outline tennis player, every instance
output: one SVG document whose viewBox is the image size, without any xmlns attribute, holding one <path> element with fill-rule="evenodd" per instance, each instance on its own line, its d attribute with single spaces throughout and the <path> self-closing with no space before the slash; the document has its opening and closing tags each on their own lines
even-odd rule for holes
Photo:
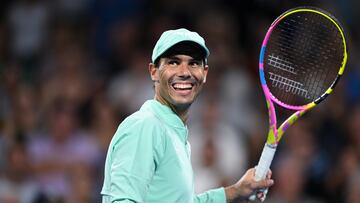
<svg viewBox="0 0 360 203">
<path fill-rule="evenodd" d="M 251 194 L 258 189 L 270 187 L 273 183 L 270 171 L 266 180 L 254 181 L 254 168 L 248 170 L 238 182 L 233 185 L 210 190 L 200 195 L 194 195 L 194 180 L 190 157 L 190 145 L 188 141 L 188 130 L 186 125 L 189 109 L 204 85 L 209 68 L 207 62 L 209 51 L 203 38 L 195 32 L 183 29 L 170 30 L 163 33 L 157 42 L 153 50 L 152 61 L 149 65 L 149 71 L 151 78 L 154 82 L 155 95 L 153 100 L 146 101 L 139 110 L 128 117 L 121 123 L 110 144 L 106 158 L 104 184 L 101 192 L 103 203 L 144 203 L 223 203 L 230 202 L 235 199 L 241 199 L 246 201 Z M 263 194 L 259 193 L 258 198 L 261 198 Z"/>
</svg>

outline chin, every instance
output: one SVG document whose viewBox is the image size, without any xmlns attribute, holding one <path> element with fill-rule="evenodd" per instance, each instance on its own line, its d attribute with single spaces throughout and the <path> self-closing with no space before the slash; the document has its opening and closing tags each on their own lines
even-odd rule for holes
<svg viewBox="0 0 360 203">
<path fill-rule="evenodd" d="M 174 101 L 172 103 L 175 105 L 173 106 L 184 107 L 188 107 L 194 102 L 195 98 L 177 98 L 172 100 Z"/>
</svg>

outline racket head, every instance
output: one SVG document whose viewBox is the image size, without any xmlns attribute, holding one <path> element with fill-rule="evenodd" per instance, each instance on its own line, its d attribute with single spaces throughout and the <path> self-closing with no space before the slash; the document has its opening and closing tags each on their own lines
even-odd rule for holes
<svg viewBox="0 0 360 203">
<path fill-rule="evenodd" d="M 259 67 L 260 79 L 265 96 L 284 108 L 295 110 L 302 110 L 311 108 L 325 99 L 333 90 L 344 71 L 347 59 L 347 48 L 343 29 L 338 20 L 326 11 L 313 7 L 298 7 L 285 12 L 276 19 L 271 25 L 266 34 L 261 47 L 259 62 Z"/>
</svg>

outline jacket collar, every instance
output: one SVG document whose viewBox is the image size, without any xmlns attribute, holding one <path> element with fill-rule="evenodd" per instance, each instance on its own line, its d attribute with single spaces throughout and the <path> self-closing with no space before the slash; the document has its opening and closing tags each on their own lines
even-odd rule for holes
<svg viewBox="0 0 360 203">
<path fill-rule="evenodd" d="M 173 112 L 171 108 L 167 106 L 162 104 L 156 100 L 152 99 L 154 100 L 148 100 L 142 105 L 141 109 L 147 109 L 151 111 L 164 122 L 171 126 L 175 127 L 176 128 L 187 129 L 187 127 L 182 121 L 178 115 Z"/>
</svg>

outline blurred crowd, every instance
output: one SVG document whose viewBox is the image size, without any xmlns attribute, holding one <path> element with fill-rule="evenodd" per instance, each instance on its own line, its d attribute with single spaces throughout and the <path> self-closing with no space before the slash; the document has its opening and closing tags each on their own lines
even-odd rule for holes
<svg viewBox="0 0 360 203">
<path fill-rule="evenodd" d="M 189 123 L 190 139 L 195 177 L 195 188 L 198 193 L 208 189 L 234 183 L 250 167 L 256 165 L 266 138 L 268 122 L 267 112 L 258 77 L 258 58 L 261 41 L 269 25 L 280 14 L 291 7 L 307 5 L 320 7 L 333 13 L 343 23 L 348 43 L 349 57 L 347 68 L 333 95 L 318 107 L 307 114 L 287 131 L 276 155 L 272 167 L 275 186 L 271 188 L 266 202 L 277 203 L 314 203 L 333 202 L 360 203 L 360 49 L 359 2 L 355 0 L 289 1 L 256 0 L 249 2 L 226 0 L 200 0 L 152 0 L 13 0 L 0 2 L 0 203 L 100 203 L 104 161 L 108 145 L 119 123 L 128 115 L 138 109 L 145 100 L 153 98 L 153 85 L 147 70 L 153 46 L 163 31 L 183 27 L 196 31 L 204 37 L 211 52 L 209 60 L 210 72 L 203 92 L 192 107 Z"/>
</svg>

